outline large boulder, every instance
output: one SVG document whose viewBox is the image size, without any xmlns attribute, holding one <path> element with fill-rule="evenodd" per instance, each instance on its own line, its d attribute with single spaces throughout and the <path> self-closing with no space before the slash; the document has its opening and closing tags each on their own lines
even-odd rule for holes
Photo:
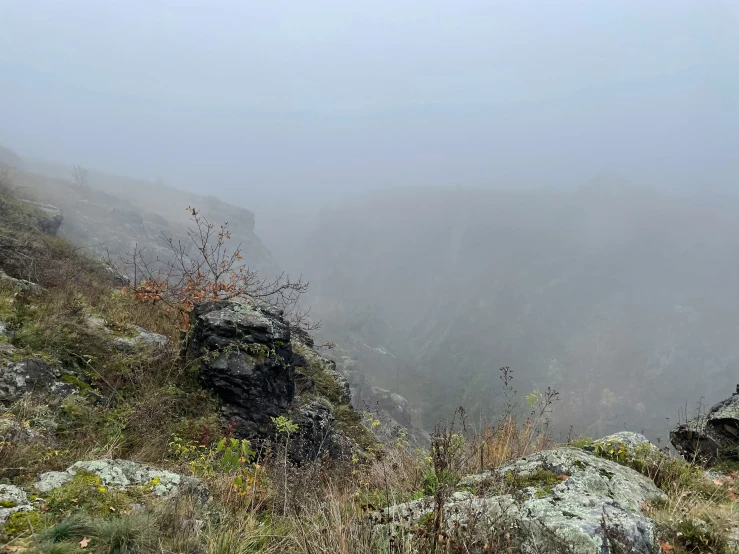
<svg viewBox="0 0 739 554">
<path fill-rule="evenodd" d="M 565 447 L 542 452 L 507 463 L 494 471 L 464 478 L 444 506 L 445 533 L 463 536 L 473 551 L 484 551 L 482 547 L 490 537 L 508 536 L 515 551 L 530 552 L 566 551 L 575 554 L 606 554 L 618 552 L 631 552 L 635 554 L 655 554 L 659 552 L 655 523 L 646 515 L 645 508 L 648 503 L 666 498 L 651 480 L 631 469 L 576 448 Z M 413 529 L 414 523 L 425 521 L 433 510 L 433 498 L 428 497 L 417 501 L 387 508 L 373 515 L 385 531 L 399 535 L 398 526 Z"/>
<path fill-rule="evenodd" d="M 675 448 L 688 460 L 696 459 L 710 466 L 723 461 L 739 461 L 739 385 L 737 391 L 729 398 L 718 403 L 712 407 L 706 415 L 699 416 L 677 426 L 670 432 L 670 439 Z"/>
<path fill-rule="evenodd" d="M 240 436 L 249 437 L 270 435 L 273 428 L 272 418 L 285 414 L 291 406 L 295 392 L 293 357 L 290 328 L 279 311 L 266 307 L 258 307 L 231 301 L 199 303 L 193 310 L 190 336 L 187 349 L 190 357 L 200 361 L 199 378 L 204 385 L 215 393 L 224 402 L 224 415 L 233 422 L 235 431 Z"/>
</svg>

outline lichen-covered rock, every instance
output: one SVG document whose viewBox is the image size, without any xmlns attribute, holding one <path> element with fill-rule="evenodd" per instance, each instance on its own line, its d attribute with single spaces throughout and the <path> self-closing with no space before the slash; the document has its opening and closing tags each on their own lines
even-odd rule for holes
<svg viewBox="0 0 739 554">
<path fill-rule="evenodd" d="M 448 530 L 465 529 L 482 537 L 489 536 L 491 532 L 509 533 L 515 536 L 522 551 L 533 551 L 534 545 L 551 545 L 551 551 L 556 551 L 555 545 L 565 545 L 572 554 L 606 554 L 614 552 L 613 544 L 635 554 L 651 554 L 659 552 L 655 523 L 642 511 L 647 502 L 666 499 L 664 493 L 649 479 L 631 469 L 575 448 L 558 448 L 515 460 L 492 472 L 467 477 L 458 484 L 458 488 L 474 494 L 454 495 L 445 505 L 445 520 Z M 389 508 L 374 515 L 380 523 L 391 522 L 396 526 L 421 518 L 433 510 L 433 502 L 430 497 L 415 502 Z"/>
<path fill-rule="evenodd" d="M 680 454 L 689 459 L 698 459 L 710 465 L 723 461 L 739 461 L 739 385 L 737 391 L 729 398 L 718 403 L 712 407 L 706 415 L 697 417 L 679 425 L 670 432 L 670 440 Z"/>
<path fill-rule="evenodd" d="M 0 484 L 0 524 L 5 523 L 9 516 L 17 512 L 32 510 L 33 508 L 29 501 L 26 493 L 21 489 L 12 485 L 6 485 Z"/>
<path fill-rule="evenodd" d="M 290 448 L 290 457 L 298 464 L 317 459 L 327 455 L 334 459 L 345 459 L 350 457 L 355 443 L 334 427 L 334 417 L 328 404 L 320 399 L 314 399 L 308 403 L 298 407 L 293 416 L 293 420 L 297 425 L 297 431 L 291 439 Z"/>
<path fill-rule="evenodd" d="M 236 434 L 247 438 L 269 435 L 273 429 L 272 418 L 285 414 L 291 406 L 295 391 L 293 357 L 290 328 L 279 311 L 266 307 L 257 307 L 233 301 L 199 303 L 193 310 L 188 352 L 191 358 L 199 360 L 200 365 L 199 378 L 204 385 L 217 394 L 224 403 L 223 411 L 226 418 L 234 422 Z"/>
<path fill-rule="evenodd" d="M 169 346 L 169 340 L 166 336 L 149 331 L 141 327 L 134 325 L 129 325 L 125 335 L 117 332 L 109 328 L 107 323 L 104 319 L 97 317 L 87 317 L 87 324 L 94 329 L 102 332 L 109 338 L 113 347 L 125 353 L 130 353 L 140 348 L 147 348 L 156 353 L 164 351 Z"/>
<path fill-rule="evenodd" d="M 169 340 L 166 336 L 152 332 L 138 326 L 132 325 L 131 329 L 135 336 L 129 337 L 116 337 L 114 340 L 115 345 L 122 351 L 127 352 L 132 352 L 139 348 L 149 348 L 155 351 L 162 351 L 168 347 Z"/>
<path fill-rule="evenodd" d="M 38 358 L 28 358 L 15 361 L 0 362 L 0 402 L 7 403 L 14 401 L 31 392 L 50 392 L 57 393 L 61 396 L 65 396 L 71 392 L 58 379 L 61 375 L 59 368 L 50 363 Z"/>
<path fill-rule="evenodd" d="M 209 492 L 200 479 L 140 464 L 127 460 L 95 460 L 91 461 L 78 461 L 63 472 L 49 472 L 41 474 L 37 479 L 34 485 L 35 489 L 43 494 L 58 488 L 72 481 L 77 474 L 81 471 L 92 474 L 100 478 L 102 484 L 109 487 L 127 488 L 132 486 L 147 487 L 154 496 L 165 496 L 177 494 L 193 494 L 202 499 L 207 499 Z"/>
<path fill-rule="evenodd" d="M 0 338 L 4 338 L 7 339 L 11 338 L 12 334 L 12 330 L 10 328 L 5 322 L 1 321 L 0 322 Z"/>
<path fill-rule="evenodd" d="M 594 442 L 603 444 L 614 443 L 623 443 L 629 450 L 640 449 L 658 449 L 655 445 L 650 442 L 646 437 L 638 433 L 627 431 L 621 431 L 602 438 Z"/>
<path fill-rule="evenodd" d="M 0 282 L 8 285 L 20 293 L 32 295 L 40 293 L 43 289 L 42 287 L 37 284 L 27 280 L 14 278 L 8 275 L 0 268 Z"/>
</svg>

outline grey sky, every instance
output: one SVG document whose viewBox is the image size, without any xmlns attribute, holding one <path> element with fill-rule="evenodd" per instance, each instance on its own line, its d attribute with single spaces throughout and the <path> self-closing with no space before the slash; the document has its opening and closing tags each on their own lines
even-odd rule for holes
<svg viewBox="0 0 739 554">
<path fill-rule="evenodd" d="M 0 142 L 26 155 L 48 158 L 144 177 L 162 176 L 169 184 L 218 194 L 257 208 L 298 189 L 306 198 L 389 185 L 574 185 L 600 171 L 617 171 L 639 182 L 660 185 L 734 187 L 739 168 L 739 4 L 731 1 L 453 1 L 425 0 L 357 2 L 338 0 L 248 2 L 244 1 L 156 2 L 151 0 L 107 1 L 1 0 L 0 5 Z"/>
</svg>

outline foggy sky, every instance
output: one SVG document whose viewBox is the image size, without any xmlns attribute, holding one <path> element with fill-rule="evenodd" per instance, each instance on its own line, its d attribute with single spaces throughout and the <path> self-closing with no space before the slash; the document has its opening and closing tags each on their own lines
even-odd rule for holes
<svg viewBox="0 0 739 554">
<path fill-rule="evenodd" d="M 733 189 L 739 169 L 739 5 L 732 1 L 513 1 L 509 2 L 424 0 L 356 2 L 334 0 L 250 2 L 236 1 L 171 2 L 136 0 L 125 2 L 0 0 L 0 142 L 23 155 L 78 163 L 103 170 L 148 178 L 162 177 L 168 184 L 217 195 L 259 211 L 271 209 L 293 196 L 305 202 L 371 188 L 401 185 L 574 186 L 603 171 L 618 171 L 638 184 Z"/>
</svg>

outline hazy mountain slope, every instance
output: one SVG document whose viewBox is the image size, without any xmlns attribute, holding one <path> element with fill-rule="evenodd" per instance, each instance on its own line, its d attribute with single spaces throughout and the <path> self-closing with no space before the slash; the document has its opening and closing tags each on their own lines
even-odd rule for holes
<svg viewBox="0 0 739 554">
<path fill-rule="evenodd" d="M 701 396 L 716 400 L 737 381 L 739 295 L 736 286 L 739 223 L 731 215 L 737 201 L 707 197 L 679 198 L 624 186 L 600 186 L 585 187 L 573 193 L 516 193 L 458 189 L 406 189 L 365 196 L 325 212 L 300 261 L 313 283 L 314 313 L 324 319 L 324 333 L 343 343 L 347 339 L 387 348 L 395 357 L 379 370 L 380 381 L 426 407 L 427 425 L 459 403 L 481 414 L 495 412 L 500 405 L 497 367 L 510 364 L 517 373 L 517 389 L 526 391 L 551 385 L 561 392 L 560 422 L 594 434 L 630 426 L 661 436 L 669 424 L 664 418 L 689 402 L 691 409 Z"/>
<path fill-rule="evenodd" d="M 59 163 L 17 158 L 23 167 L 12 170 L 10 177 L 21 195 L 58 206 L 65 218 L 61 234 L 80 246 L 87 247 L 101 255 L 110 252 L 115 256 L 132 251 L 135 246 L 145 246 L 154 255 L 165 253 L 162 236 L 185 238 L 190 224 L 188 206 L 195 207 L 214 224 L 228 223 L 232 234 L 232 247 L 241 244 L 247 262 L 266 275 L 276 274 L 280 269 L 271 254 L 255 233 L 255 216 L 251 211 L 230 204 L 212 196 L 203 196 L 176 189 L 160 183 L 90 171 L 87 177 L 85 186 L 79 186 L 73 182 L 71 167 Z"/>
</svg>

